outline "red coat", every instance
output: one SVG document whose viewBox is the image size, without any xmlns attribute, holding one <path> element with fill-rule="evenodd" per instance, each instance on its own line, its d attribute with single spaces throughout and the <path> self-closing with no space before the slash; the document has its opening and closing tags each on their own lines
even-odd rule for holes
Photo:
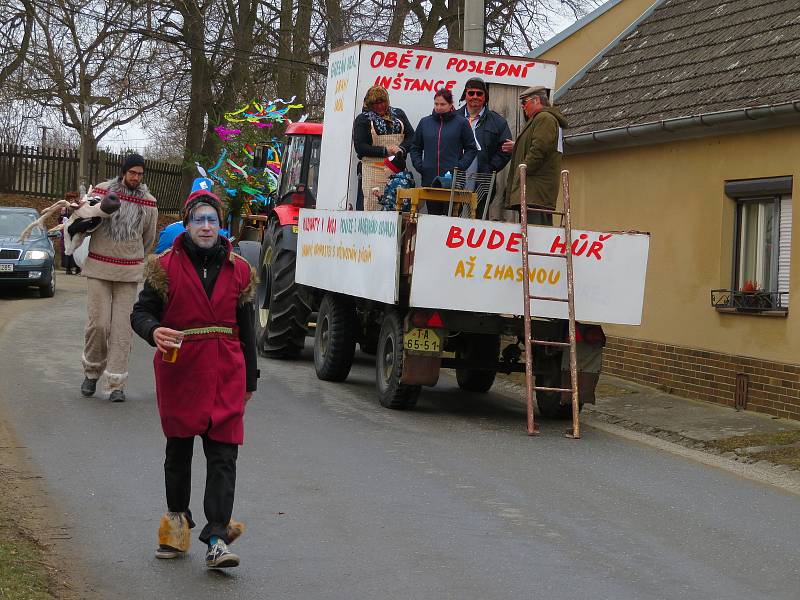
<svg viewBox="0 0 800 600">
<path fill-rule="evenodd" d="M 250 285 L 251 271 L 249 263 L 229 250 L 209 299 L 195 269 L 182 245 L 182 236 L 178 236 L 171 250 L 158 258 L 168 280 L 168 293 L 161 322 L 162 326 L 182 331 L 210 328 L 225 329 L 229 332 L 213 331 L 185 335 L 175 363 L 166 363 L 160 350 L 155 353 L 154 364 L 157 400 L 163 430 L 166 437 L 189 437 L 206 433 L 215 441 L 242 445 L 243 441 L 243 418 L 245 406 L 246 380 L 245 362 L 236 324 L 236 309 L 241 294 Z"/>
</svg>

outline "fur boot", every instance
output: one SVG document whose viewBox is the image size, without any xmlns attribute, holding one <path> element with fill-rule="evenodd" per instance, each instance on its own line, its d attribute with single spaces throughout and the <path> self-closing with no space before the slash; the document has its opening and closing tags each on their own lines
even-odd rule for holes
<svg viewBox="0 0 800 600">
<path fill-rule="evenodd" d="M 245 529 L 245 525 L 232 519 L 229 522 L 227 532 L 227 543 L 229 544 L 233 542 L 237 539 L 244 533 Z"/>
<path fill-rule="evenodd" d="M 128 376 L 128 372 L 122 373 L 121 374 L 111 373 L 107 371 L 103 371 L 106 378 L 105 389 L 106 392 L 110 392 L 119 389 L 123 388 L 127 380 Z"/>
<path fill-rule="evenodd" d="M 182 552 L 187 552 L 189 548 L 191 539 L 190 532 L 190 525 L 185 513 L 167 512 L 161 517 L 158 534 L 158 538 L 159 546 L 166 546 Z"/>
</svg>

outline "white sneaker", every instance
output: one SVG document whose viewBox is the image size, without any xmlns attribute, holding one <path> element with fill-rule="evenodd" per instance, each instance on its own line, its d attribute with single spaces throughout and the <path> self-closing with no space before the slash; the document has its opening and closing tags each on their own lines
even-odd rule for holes
<svg viewBox="0 0 800 600">
<path fill-rule="evenodd" d="M 227 568 L 239 566 L 240 561 L 239 557 L 228 549 L 227 545 L 224 541 L 220 540 L 208 548 L 205 559 L 206 566 L 210 568 Z"/>
</svg>

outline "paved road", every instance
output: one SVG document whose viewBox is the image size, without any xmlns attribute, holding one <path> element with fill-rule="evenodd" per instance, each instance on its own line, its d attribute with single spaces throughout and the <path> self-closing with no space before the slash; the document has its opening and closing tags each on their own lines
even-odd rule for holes
<svg viewBox="0 0 800 600">
<path fill-rule="evenodd" d="M 800 537 L 800 502 L 796 496 L 588 428 L 579 442 L 561 438 L 562 424 L 544 422 L 540 438 L 524 436 L 522 403 L 495 393 L 485 396 L 460 393 L 450 379 L 422 395 L 418 410 L 403 413 L 382 409 L 373 397 L 373 367 L 361 356 L 347 384 L 327 384 L 316 380 L 308 351 L 303 361 L 287 363 L 262 360 L 260 389 L 248 408 L 245 445 L 240 455 L 236 515 L 249 529 L 235 547 L 243 558 L 242 568 L 222 574 L 205 571 L 197 539 L 189 557 L 181 561 L 157 561 L 153 556 L 158 519 L 163 511 L 163 443 L 154 403 L 150 348 L 136 341 L 126 404 L 79 396 L 84 294 L 61 287 L 55 304 L 30 300 L 31 310 L 8 324 L 0 334 L 0 398 L 18 434 L 72 525 L 75 551 L 103 598 L 486 599 L 516 598 L 567 599 L 797 599 L 800 576 L 797 542 Z M 194 512 L 201 516 L 202 468 L 196 468 Z M 202 451 L 196 445 L 196 467 L 203 467 Z"/>
</svg>

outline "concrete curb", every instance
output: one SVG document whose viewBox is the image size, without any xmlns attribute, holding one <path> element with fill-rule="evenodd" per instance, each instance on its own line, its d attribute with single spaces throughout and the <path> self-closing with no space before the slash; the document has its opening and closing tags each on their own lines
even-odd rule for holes
<svg viewBox="0 0 800 600">
<path fill-rule="evenodd" d="M 690 448 L 655 436 L 597 420 L 593 415 L 587 415 L 581 419 L 583 425 L 639 443 L 675 454 L 704 464 L 730 472 L 740 477 L 777 487 L 787 492 L 800 496 L 800 472 L 781 465 L 776 465 L 763 461 L 753 464 L 744 463 L 702 450 Z"/>
<path fill-rule="evenodd" d="M 728 454 L 720 454 L 707 448 L 704 441 L 685 436 L 665 426 L 659 427 L 636 422 L 628 414 L 621 416 L 612 411 L 608 412 L 604 411 L 601 405 L 586 405 L 581 416 L 581 425 L 659 449 L 717 468 L 727 471 L 743 478 L 774 486 L 787 492 L 800 496 L 800 472 L 785 465 L 774 464 L 767 461 L 751 462 L 745 457 L 738 460 Z M 499 373 L 493 391 L 508 397 L 524 402 L 525 394 L 525 387 Z M 619 383 L 623 387 L 657 396 L 670 397 L 670 402 L 677 403 L 682 402 L 715 408 L 704 403 L 672 396 L 643 386 L 612 378 L 612 383 Z M 756 418 L 762 418 L 762 415 L 752 415 Z M 597 399 L 602 404 L 602 398 Z M 569 421 L 563 421 L 567 426 Z"/>
</svg>

